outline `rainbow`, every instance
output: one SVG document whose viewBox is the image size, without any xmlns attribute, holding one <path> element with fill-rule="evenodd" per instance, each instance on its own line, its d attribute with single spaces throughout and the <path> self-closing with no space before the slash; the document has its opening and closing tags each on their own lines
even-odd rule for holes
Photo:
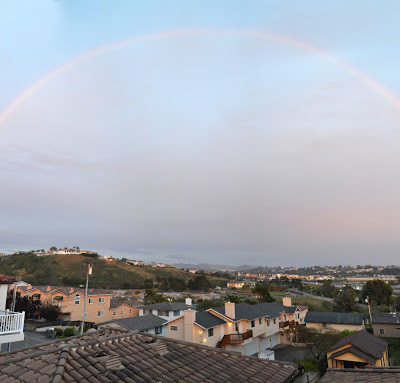
<svg viewBox="0 0 400 383">
<path fill-rule="evenodd" d="M 230 35 L 247 36 L 275 42 L 287 45 L 325 58 L 343 69 L 358 79 L 381 96 L 391 105 L 400 111 L 400 98 L 369 76 L 354 66 L 334 56 L 327 52 L 307 43 L 283 36 L 257 30 L 247 29 L 229 29 L 207 28 L 205 29 L 182 29 L 136 36 L 117 42 L 100 46 L 90 50 L 78 56 L 56 68 L 35 82 L 15 98 L 0 114 L 0 125 L 27 99 L 47 83 L 70 68 L 90 58 L 104 53 L 113 50 L 119 49 L 130 44 L 145 41 L 182 36 L 207 35 Z"/>
</svg>

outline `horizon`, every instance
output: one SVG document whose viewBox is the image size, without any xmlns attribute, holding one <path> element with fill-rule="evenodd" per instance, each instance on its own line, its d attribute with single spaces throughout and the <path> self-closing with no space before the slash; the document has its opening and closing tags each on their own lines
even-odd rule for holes
<svg viewBox="0 0 400 383">
<path fill-rule="evenodd" d="M 399 163 L 400 125 L 400 36 L 397 32 L 400 4 L 389 0 L 363 2 L 340 0 L 332 4 L 309 0 L 308 6 L 274 1 L 234 2 L 156 1 L 151 3 L 90 1 L 84 4 L 57 0 L 44 0 L 37 4 L 24 0 L 20 3 L 4 1 L 0 15 L 0 80 L 3 85 L 0 90 L 0 248 L 28 248 L 33 243 L 81 243 L 83 247 L 156 259 L 164 263 L 306 265 L 375 263 L 394 264 L 400 244 L 397 209 L 400 205 Z"/>
</svg>

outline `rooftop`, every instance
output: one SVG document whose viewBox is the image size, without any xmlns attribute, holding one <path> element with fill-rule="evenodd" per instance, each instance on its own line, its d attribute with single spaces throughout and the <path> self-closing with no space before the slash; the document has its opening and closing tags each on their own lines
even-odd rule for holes
<svg viewBox="0 0 400 383">
<path fill-rule="evenodd" d="M 167 320 L 152 314 L 148 314 L 146 315 L 128 318 L 116 319 L 113 321 L 119 324 L 128 329 L 132 330 L 145 331 L 157 327 L 161 326 L 167 322 Z"/>
<path fill-rule="evenodd" d="M 19 278 L 17 276 L 13 276 L 4 274 L 0 274 L 0 284 L 11 284 L 18 281 Z"/>
<path fill-rule="evenodd" d="M 400 383 L 400 367 L 370 367 L 372 368 L 356 369 L 328 369 L 326 373 L 320 382 L 321 383 L 389 383 Z"/>
<path fill-rule="evenodd" d="M 342 339 L 329 349 L 328 352 L 333 351 L 343 346 L 347 345 L 351 345 L 350 347 L 345 349 L 346 350 L 362 357 L 361 354 L 364 355 L 363 359 L 374 362 L 373 361 L 381 358 L 388 347 L 388 343 L 384 341 L 378 337 L 371 334 L 363 330 L 347 336 Z M 338 353 L 332 355 L 331 357 L 338 356 L 343 350 Z"/>
<path fill-rule="evenodd" d="M 351 313 L 329 312 L 320 312 L 308 311 L 305 318 L 305 322 L 327 323 L 340 324 L 344 324 L 363 325 L 363 314 L 359 313 Z"/>
<path fill-rule="evenodd" d="M 400 313 L 377 313 L 373 315 L 372 316 L 372 323 L 381 324 L 400 324 Z"/>
<path fill-rule="evenodd" d="M 206 311 L 198 311 L 200 312 L 196 312 L 196 314 L 195 323 L 196 323 L 205 329 L 211 328 L 216 326 L 223 325 L 227 322 L 210 313 Z"/>
<path fill-rule="evenodd" d="M 93 383 L 126 382 L 132 383 L 157 382 L 170 383 L 179 382 L 183 383 L 228 382 L 277 383 L 291 382 L 300 373 L 298 365 L 287 362 L 269 361 L 208 347 L 137 332 L 106 329 L 89 333 L 71 338 L 0 355 L 0 381 L 10 383 L 52 382 L 56 383 L 89 382 Z"/>
<path fill-rule="evenodd" d="M 110 304 L 110 308 L 116 308 L 122 305 L 128 305 L 133 307 L 137 307 L 139 304 L 140 303 L 136 300 L 132 299 L 125 300 L 121 299 L 117 299 L 111 298 Z"/>
</svg>

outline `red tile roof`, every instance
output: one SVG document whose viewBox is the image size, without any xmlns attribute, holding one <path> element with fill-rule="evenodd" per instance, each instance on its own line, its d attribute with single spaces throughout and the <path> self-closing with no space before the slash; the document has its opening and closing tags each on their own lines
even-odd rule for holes
<svg viewBox="0 0 400 383">
<path fill-rule="evenodd" d="M 13 276 L 4 274 L 0 274 L 0 284 L 11 284 L 19 280 L 20 279 L 16 276 Z"/>
</svg>

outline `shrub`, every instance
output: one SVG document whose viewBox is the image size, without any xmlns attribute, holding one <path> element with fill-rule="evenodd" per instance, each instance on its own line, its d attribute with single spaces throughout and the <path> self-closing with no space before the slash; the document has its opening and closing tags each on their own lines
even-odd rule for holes
<svg viewBox="0 0 400 383">
<path fill-rule="evenodd" d="M 54 329 L 56 332 L 57 337 L 61 337 L 63 334 L 63 329 L 59 328 L 56 328 Z"/>
<path fill-rule="evenodd" d="M 64 333 L 64 337 L 70 337 L 75 335 L 75 329 L 73 327 L 69 327 L 65 329 L 63 335 Z"/>
</svg>

